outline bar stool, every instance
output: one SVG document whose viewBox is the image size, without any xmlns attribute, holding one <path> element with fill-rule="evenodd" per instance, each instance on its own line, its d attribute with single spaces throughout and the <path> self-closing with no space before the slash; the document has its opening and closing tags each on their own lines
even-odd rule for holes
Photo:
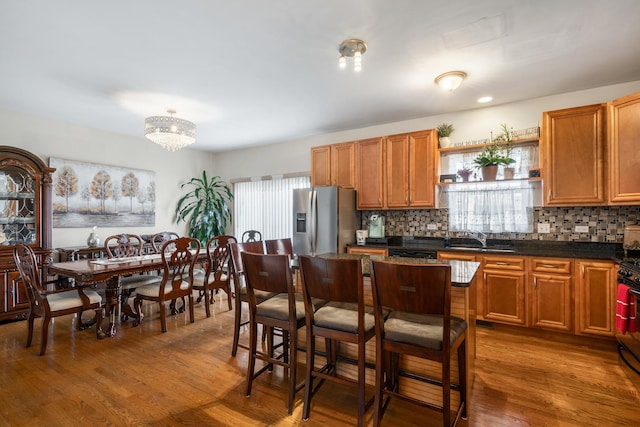
<svg viewBox="0 0 640 427">
<path fill-rule="evenodd" d="M 337 376 L 337 350 L 340 341 L 357 345 L 357 379 L 358 427 L 363 425 L 364 414 L 373 402 L 373 397 L 365 403 L 365 371 L 366 355 L 365 350 L 366 342 L 373 337 L 375 333 L 373 312 L 370 308 L 365 308 L 362 267 L 360 259 L 335 259 L 299 256 L 300 264 L 303 280 L 303 292 L 305 305 L 306 327 L 306 373 L 303 414 L 303 420 L 308 420 L 310 413 L 311 399 L 326 379 L 342 384 L 354 385 L 354 381 Z M 319 369 L 315 369 L 315 337 L 325 338 L 326 364 Z M 326 302 L 319 308 L 313 298 Z M 321 379 L 314 390 L 313 383 L 315 377 Z"/>
<path fill-rule="evenodd" d="M 376 381 L 373 425 L 378 426 L 392 396 L 443 412 L 443 427 L 451 426 L 451 388 L 460 392 L 460 403 L 455 411 L 454 426 L 460 417 L 467 419 L 466 391 L 466 338 L 467 322 L 451 316 L 451 266 L 441 264 L 414 264 L 371 260 L 371 267 L 374 310 L 376 329 Z M 400 375 L 442 386 L 442 406 L 419 400 L 401 393 L 399 382 Z M 441 363 L 441 379 L 433 379 L 400 370 L 399 355 L 409 355 Z M 457 349 L 459 384 L 451 385 L 450 370 L 452 352 Z M 391 310 L 387 317 L 383 312 L 383 307 Z"/>
<path fill-rule="evenodd" d="M 264 372 L 272 369 L 274 365 L 279 365 L 289 371 L 288 413 L 292 414 L 293 400 L 296 392 L 303 388 L 304 384 L 296 385 L 297 359 L 297 330 L 305 324 L 305 317 L 304 304 L 300 295 L 295 293 L 291 273 L 288 255 L 260 254 L 241 252 L 241 256 L 245 271 L 245 278 L 249 299 L 250 321 L 250 340 L 246 395 L 250 396 L 254 379 Z M 257 349 L 257 327 L 258 323 L 269 329 L 278 328 L 282 330 L 282 352 L 275 356 L 272 340 L 272 334 L 269 334 L 268 351 L 264 352 Z M 259 303 L 256 297 L 256 290 L 277 295 Z M 255 365 L 256 358 L 267 363 L 255 373 Z"/>
</svg>

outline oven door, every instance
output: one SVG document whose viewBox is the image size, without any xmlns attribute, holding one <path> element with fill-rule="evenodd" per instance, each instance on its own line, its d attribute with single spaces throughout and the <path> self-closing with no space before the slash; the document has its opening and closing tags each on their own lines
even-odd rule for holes
<svg viewBox="0 0 640 427">
<path fill-rule="evenodd" d="M 617 335 L 618 342 L 619 362 L 620 365 L 639 391 L 640 391 L 640 290 L 632 288 L 629 289 L 630 297 L 634 300 L 635 316 L 635 331 L 626 333 Z M 630 317 L 633 315 L 630 312 Z"/>
</svg>

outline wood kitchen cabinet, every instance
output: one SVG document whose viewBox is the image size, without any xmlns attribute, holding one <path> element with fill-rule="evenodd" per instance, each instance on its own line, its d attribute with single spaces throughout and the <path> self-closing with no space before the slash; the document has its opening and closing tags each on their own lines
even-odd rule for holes
<svg viewBox="0 0 640 427">
<path fill-rule="evenodd" d="M 615 309 L 616 297 L 615 288 L 616 269 L 615 264 L 611 261 L 576 260 L 575 265 L 576 323 L 576 334 L 613 337 L 615 333 Z"/>
<path fill-rule="evenodd" d="M 372 255 L 381 256 L 388 256 L 388 249 L 382 247 L 376 248 L 378 247 L 358 246 L 347 246 L 347 253 L 350 254 Z"/>
<path fill-rule="evenodd" d="M 483 297 L 483 312 L 482 319 L 491 320 L 514 325 L 526 326 L 527 322 L 526 313 L 526 302 L 527 276 L 525 267 L 526 263 L 524 257 L 482 255 L 482 294 L 477 294 Z"/>
<path fill-rule="evenodd" d="M 357 205 L 357 209 L 381 209 L 385 208 L 384 197 L 384 137 L 378 137 L 365 140 L 357 141 L 356 146 L 356 173 Z"/>
<path fill-rule="evenodd" d="M 481 319 L 484 312 L 483 297 L 482 299 L 483 292 L 481 276 L 482 276 L 482 266 L 480 266 L 473 281 L 473 286 L 470 287 L 470 297 L 469 310 L 473 310 L 474 316 Z M 477 262 L 481 261 L 475 255 L 466 253 L 454 252 L 449 252 L 437 251 L 437 260 L 453 260 Z"/>
<path fill-rule="evenodd" d="M 423 207 L 435 207 L 435 173 L 437 146 L 437 132 L 432 130 L 389 136 L 385 139 L 386 150 L 386 208 Z"/>
<path fill-rule="evenodd" d="M 20 280 L 13 258 L 13 249 L 17 243 L 29 245 L 34 251 L 40 265 L 45 265 L 51 262 L 52 214 L 52 194 L 51 190 L 53 169 L 48 167 L 40 158 L 29 152 L 19 148 L 8 146 L 0 146 L 0 230 L 3 240 L 0 250 L 0 320 L 27 315 L 29 305 L 24 287 Z"/>
<path fill-rule="evenodd" d="M 355 142 L 348 142 L 311 148 L 311 180 L 312 186 L 337 186 L 351 189 L 355 188 Z"/>
<path fill-rule="evenodd" d="M 573 260 L 558 258 L 532 258 L 530 264 L 532 289 L 531 294 L 530 313 L 531 327 L 546 329 L 563 332 L 573 332 L 572 292 L 573 288 L 572 271 Z"/>
<path fill-rule="evenodd" d="M 607 103 L 608 115 L 609 171 L 609 203 L 614 204 L 640 204 L 640 180 L 636 178 L 640 167 L 640 92 Z"/>
<path fill-rule="evenodd" d="M 545 205 L 558 206 L 603 205 L 607 202 L 605 194 L 605 104 L 585 106 L 547 112 L 543 112 L 542 129 L 543 158 L 542 175 L 546 188 Z"/>
</svg>

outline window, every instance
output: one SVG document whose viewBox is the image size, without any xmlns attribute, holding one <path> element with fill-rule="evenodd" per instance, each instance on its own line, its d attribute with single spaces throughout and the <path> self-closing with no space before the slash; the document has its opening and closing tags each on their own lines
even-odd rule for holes
<svg viewBox="0 0 640 427">
<path fill-rule="evenodd" d="M 238 182 L 234 184 L 234 235 L 240 238 L 243 232 L 250 229 L 260 231 L 263 239 L 272 239 L 292 237 L 293 226 L 292 189 L 311 187 L 309 176 L 245 182 Z"/>
<path fill-rule="evenodd" d="M 480 183 L 458 184 L 447 186 L 445 191 L 449 212 L 449 230 L 454 231 L 481 231 L 487 233 L 507 233 L 511 232 L 524 233 L 533 233 L 533 209 L 536 196 L 536 187 L 533 183 L 526 181 L 497 181 L 488 183 Z"/>
</svg>

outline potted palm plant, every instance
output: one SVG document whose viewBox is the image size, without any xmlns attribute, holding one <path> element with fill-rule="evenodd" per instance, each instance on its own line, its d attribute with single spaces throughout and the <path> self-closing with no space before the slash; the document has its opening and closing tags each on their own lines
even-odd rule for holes
<svg viewBox="0 0 640 427">
<path fill-rule="evenodd" d="M 208 178 L 204 170 L 201 178 L 193 178 L 189 181 L 181 185 L 181 189 L 189 186 L 191 190 L 179 199 L 176 209 L 176 223 L 185 222 L 189 224 L 189 236 L 197 239 L 205 246 L 211 237 L 225 234 L 226 227 L 231 220 L 231 213 L 230 204 L 233 199 L 233 195 L 228 184 L 216 176 Z"/>
<path fill-rule="evenodd" d="M 496 178 L 498 166 L 506 164 L 506 158 L 503 154 L 501 144 L 498 142 L 491 142 L 485 146 L 482 152 L 477 155 L 473 162 L 481 172 L 483 177 L 483 181 L 494 181 Z"/>
<path fill-rule="evenodd" d="M 439 138 L 440 148 L 448 148 L 451 144 L 449 137 L 453 132 L 455 130 L 452 124 L 446 123 L 442 123 L 436 127 L 437 132 Z"/>
</svg>

